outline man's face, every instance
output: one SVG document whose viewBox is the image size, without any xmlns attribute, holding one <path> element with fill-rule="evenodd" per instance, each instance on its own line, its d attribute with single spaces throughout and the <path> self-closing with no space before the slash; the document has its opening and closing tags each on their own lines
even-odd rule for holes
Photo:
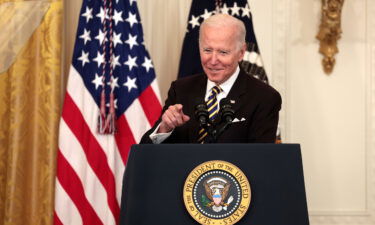
<svg viewBox="0 0 375 225">
<path fill-rule="evenodd" d="M 200 43 L 200 56 L 203 69 L 209 79 L 219 85 L 227 80 L 235 71 L 238 65 L 238 62 L 242 60 L 247 45 L 243 45 L 240 49 L 238 46 L 238 42 L 236 38 L 236 33 L 237 31 L 235 27 L 214 27 L 206 26 L 201 30 Z"/>
</svg>

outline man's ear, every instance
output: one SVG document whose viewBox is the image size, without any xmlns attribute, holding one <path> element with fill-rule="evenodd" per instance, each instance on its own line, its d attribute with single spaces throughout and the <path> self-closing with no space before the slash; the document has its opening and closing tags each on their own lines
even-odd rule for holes
<svg viewBox="0 0 375 225">
<path fill-rule="evenodd" d="M 240 60 L 238 61 L 242 61 L 247 48 L 247 46 L 245 42 L 240 49 Z"/>
</svg>

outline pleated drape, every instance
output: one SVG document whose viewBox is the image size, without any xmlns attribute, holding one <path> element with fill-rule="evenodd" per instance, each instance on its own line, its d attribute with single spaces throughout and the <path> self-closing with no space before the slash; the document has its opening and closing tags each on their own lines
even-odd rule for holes
<svg viewBox="0 0 375 225">
<path fill-rule="evenodd" d="M 57 147 L 58 125 L 61 103 L 61 65 L 62 12 L 63 6 L 61 0 L 51 1 L 18 1 L 0 0 L 0 11 L 4 14 L 0 15 L 0 136 L 0 225 L 33 225 L 52 224 L 53 212 L 55 169 L 55 158 Z"/>
</svg>

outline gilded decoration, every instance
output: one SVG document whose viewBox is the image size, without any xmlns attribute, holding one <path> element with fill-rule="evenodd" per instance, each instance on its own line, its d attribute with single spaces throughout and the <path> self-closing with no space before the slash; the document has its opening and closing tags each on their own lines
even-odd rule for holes
<svg viewBox="0 0 375 225">
<path fill-rule="evenodd" d="M 320 47 L 319 51 L 324 57 L 322 61 L 323 68 L 326 74 L 330 74 L 333 70 L 336 61 L 335 56 L 339 51 L 337 46 L 337 42 L 341 37 L 342 30 L 341 27 L 341 14 L 344 0 L 322 0 L 322 13 L 321 22 L 320 26 L 319 31 L 316 37 L 320 42 Z"/>
</svg>

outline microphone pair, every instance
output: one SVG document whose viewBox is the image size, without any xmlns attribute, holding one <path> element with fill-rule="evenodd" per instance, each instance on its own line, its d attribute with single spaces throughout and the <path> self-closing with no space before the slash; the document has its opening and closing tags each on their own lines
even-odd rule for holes
<svg viewBox="0 0 375 225">
<path fill-rule="evenodd" d="M 222 123 L 229 124 L 233 121 L 234 117 L 234 110 L 233 110 L 231 101 L 227 98 L 224 98 L 220 100 L 219 118 L 222 118 L 216 122 Z M 209 120 L 209 114 L 206 103 L 202 103 L 198 103 L 195 107 L 195 117 L 198 121 L 201 126 L 203 127 L 207 127 L 208 125 L 213 123 L 214 122 Z"/>
</svg>

